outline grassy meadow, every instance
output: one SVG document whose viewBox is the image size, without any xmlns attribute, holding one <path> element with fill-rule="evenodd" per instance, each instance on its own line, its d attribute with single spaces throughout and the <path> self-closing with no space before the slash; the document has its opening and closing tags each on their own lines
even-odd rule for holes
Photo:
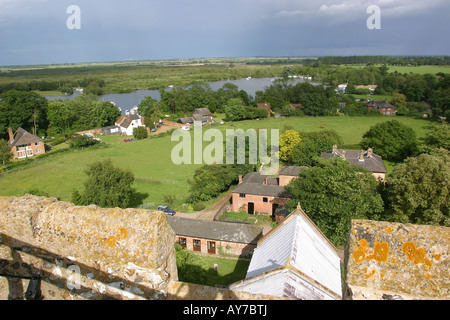
<svg viewBox="0 0 450 320">
<path fill-rule="evenodd" d="M 190 164 L 174 165 L 171 159 L 171 150 L 180 142 L 172 141 L 170 136 L 161 137 L 126 143 L 123 142 L 124 137 L 114 135 L 101 138 L 107 146 L 77 151 L 70 151 L 39 159 L 26 165 L 15 168 L 0 176 L 0 195 L 7 196 L 19 196 L 32 189 L 37 189 L 53 197 L 57 197 L 65 201 L 70 201 L 73 189 L 83 190 L 83 184 L 87 177 L 84 172 L 88 165 L 94 161 L 110 158 L 116 166 L 132 170 L 135 176 L 134 186 L 137 192 L 131 206 L 136 206 L 143 203 L 151 203 L 155 207 L 164 202 L 165 195 L 171 195 L 177 197 L 173 206 L 179 210 L 182 203 L 189 190 L 187 180 L 191 178 L 194 172 L 200 165 L 196 164 Z M 243 130 L 254 129 L 282 129 L 286 126 L 290 126 L 296 130 L 309 132 L 327 129 L 335 129 L 342 138 L 345 146 L 357 145 L 366 131 L 372 126 L 380 122 L 395 118 L 390 116 L 370 117 L 342 117 L 308 117 L 274 118 L 227 123 L 215 127 L 223 132 L 225 138 L 225 130 L 242 128 Z M 424 137 L 428 129 L 429 123 L 424 120 L 396 116 L 395 119 L 413 128 L 419 138 Z M 393 164 L 386 163 L 388 170 L 392 170 Z M 203 148 L 207 146 L 210 142 L 203 142 Z M 54 149 L 65 148 L 63 144 Z"/>
<path fill-rule="evenodd" d="M 396 71 L 403 74 L 405 73 L 424 74 L 436 74 L 441 72 L 444 73 L 450 73 L 450 66 L 446 65 L 433 65 L 411 66 L 398 66 L 388 65 L 388 71 L 390 72 L 394 72 Z M 342 65 L 342 66 L 359 68 L 363 68 L 367 65 L 366 64 L 360 65 L 353 64 L 355 65 Z M 382 65 L 375 65 L 376 66 L 378 67 Z"/>
</svg>

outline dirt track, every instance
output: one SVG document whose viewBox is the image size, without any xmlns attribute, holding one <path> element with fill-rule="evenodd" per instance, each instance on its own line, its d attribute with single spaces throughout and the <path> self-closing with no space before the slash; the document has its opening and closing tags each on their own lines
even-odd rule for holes
<svg viewBox="0 0 450 320">
<path fill-rule="evenodd" d="M 176 217 L 195 219 L 204 220 L 214 220 L 214 218 L 217 213 L 222 207 L 225 204 L 230 201 L 231 195 L 231 191 L 230 193 L 220 199 L 210 207 L 205 209 L 204 210 L 192 213 L 176 213 Z"/>
</svg>

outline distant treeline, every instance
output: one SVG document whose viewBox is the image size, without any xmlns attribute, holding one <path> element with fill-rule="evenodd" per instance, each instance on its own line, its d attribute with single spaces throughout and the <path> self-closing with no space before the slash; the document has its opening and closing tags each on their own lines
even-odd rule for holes
<svg viewBox="0 0 450 320">
<path fill-rule="evenodd" d="M 74 87 L 82 87 L 86 88 L 87 93 L 93 93 L 97 95 L 103 94 L 103 88 L 105 84 L 104 80 L 97 78 L 90 77 L 86 77 L 75 81 L 70 81 L 66 80 L 62 81 L 58 80 L 42 80 L 20 81 L 0 83 L 0 94 L 6 92 L 10 90 L 27 91 L 59 91 L 63 94 L 72 95 Z"/>
<path fill-rule="evenodd" d="M 450 56 L 323 56 L 325 57 L 311 58 L 298 58 L 292 57 L 280 58 L 270 57 L 247 61 L 246 64 L 251 65 L 274 65 L 297 64 L 302 64 L 306 66 L 316 66 L 321 64 L 332 65 L 361 64 L 382 64 L 402 66 L 440 65 L 450 65 Z"/>
<path fill-rule="evenodd" d="M 309 63 L 318 62 L 325 64 L 331 65 L 352 64 L 379 64 L 398 65 L 403 66 L 414 65 L 418 66 L 423 65 L 450 65 L 450 56 L 328 56 L 326 57 L 319 57 L 318 59 L 310 60 L 305 61 Z"/>
</svg>

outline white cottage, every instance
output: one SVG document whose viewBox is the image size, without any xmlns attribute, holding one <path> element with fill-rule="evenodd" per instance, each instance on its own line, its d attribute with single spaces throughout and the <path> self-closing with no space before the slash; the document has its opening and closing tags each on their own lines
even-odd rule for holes
<svg viewBox="0 0 450 320">
<path fill-rule="evenodd" d="M 143 118 L 140 116 L 136 114 L 126 114 L 128 115 L 122 117 L 118 120 L 116 121 L 115 125 L 119 127 L 120 128 L 120 132 L 124 135 L 131 136 L 133 135 L 133 129 L 141 126 L 145 126 L 143 122 Z"/>
<path fill-rule="evenodd" d="M 340 259 L 336 248 L 299 207 L 294 211 L 274 229 L 259 241 L 252 257 L 245 279 L 230 285 L 229 289 L 259 294 L 264 294 L 302 300 L 342 300 L 342 292 Z"/>
</svg>

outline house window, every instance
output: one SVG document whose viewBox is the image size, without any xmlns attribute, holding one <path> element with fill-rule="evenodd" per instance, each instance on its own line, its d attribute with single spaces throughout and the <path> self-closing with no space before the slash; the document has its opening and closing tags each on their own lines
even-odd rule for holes
<svg viewBox="0 0 450 320">
<path fill-rule="evenodd" d="M 211 241 L 208 241 L 207 244 L 208 249 L 208 253 L 213 254 L 217 253 L 216 252 L 216 243 Z"/>
<path fill-rule="evenodd" d="M 179 245 L 183 247 L 184 248 L 186 248 L 186 238 L 181 238 L 180 236 L 178 243 L 179 241 Z"/>
<path fill-rule="evenodd" d="M 238 195 L 242 198 L 245 198 L 245 193 L 241 193 Z"/>
<path fill-rule="evenodd" d="M 33 156 L 33 150 L 31 149 L 27 149 L 27 156 Z"/>
<path fill-rule="evenodd" d="M 201 241 L 196 239 L 194 239 L 193 242 L 193 250 L 196 251 L 201 251 Z"/>
<path fill-rule="evenodd" d="M 41 149 L 37 148 L 39 149 L 36 149 L 36 154 L 37 154 L 41 153 Z"/>
<path fill-rule="evenodd" d="M 268 198 L 267 197 L 263 197 L 263 202 L 267 203 L 268 202 Z"/>
<path fill-rule="evenodd" d="M 17 152 L 17 154 L 18 158 L 22 158 L 26 157 L 26 153 L 25 150 L 21 150 Z"/>
<path fill-rule="evenodd" d="M 38 142 L 37 142 L 33 145 L 38 146 L 41 144 Z"/>
</svg>

